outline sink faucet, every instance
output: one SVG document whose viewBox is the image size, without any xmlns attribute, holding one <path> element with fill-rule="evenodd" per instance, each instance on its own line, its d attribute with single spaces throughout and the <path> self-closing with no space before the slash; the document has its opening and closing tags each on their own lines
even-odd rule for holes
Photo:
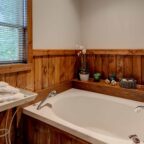
<svg viewBox="0 0 144 144">
<path fill-rule="evenodd" d="M 40 110 L 42 105 L 47 99 L 48 98 L 49 98 L 54 96 L 58 93 L 54 90 L 50 92 L 47 97 L 42 100 L 39 104 L 37 108 L 37 110 Z"/>
<path fill-rule="evenodd" d="M 144 110 L 144 106 L 140 105 L 141 106 L 137 106 L 134 110 L 135 112 L 139 112 L 143 110 Z"/>
</svg>

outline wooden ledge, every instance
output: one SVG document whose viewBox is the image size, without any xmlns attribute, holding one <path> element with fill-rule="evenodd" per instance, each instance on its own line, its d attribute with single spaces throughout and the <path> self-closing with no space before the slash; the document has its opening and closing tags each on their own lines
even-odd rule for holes
<svg viewBox="0 0 144 144">
<path fill-rule="evenodd" d="M 12 64 L 0 65 L 0 74 L 12 73 L 24 71 L 30 71 L 32 67 L 32 64 L 30 63 L 28 64 Z"/>
<path fill-rule="evenodd" d="M 129 89 L 121 88 L 118 83 L 116 86 L 112 86 L 107 84 L 106 85 L 104 81 L 98 82 L 94 82 L 91 78 L 91 80 L 87 82 L 83 82 L 79 80 L 75 79 L 73 81 L 72 79 L 72 84 L 73 88 L 77 88 L 79 89 L 86 90 L 99 93 L 105 94 L 109 95 L 123 98 L 137 101 L 144 102 L 144 89 L 142 85 L 138 85 L 138 88 L 136 89 Z"/>
</svg>

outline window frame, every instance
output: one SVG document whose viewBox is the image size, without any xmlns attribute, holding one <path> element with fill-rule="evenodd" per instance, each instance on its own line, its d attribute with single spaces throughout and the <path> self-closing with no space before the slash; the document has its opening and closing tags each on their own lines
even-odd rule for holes
<svg viewBox="0 0 144 144">
<path fill-rule="evenodd" d="M 27 32 L 27 63 L 23 63 L 9 64 L 0 64 L 0 74 L 10 73 L 14 72 L 27 71 L 31 70 L 32 66 L 33 54 L 32 48 L 33 44 L 32 33 L 32 0 L 27 0 L 27 28 L 25 29 Z"/>
</svg>

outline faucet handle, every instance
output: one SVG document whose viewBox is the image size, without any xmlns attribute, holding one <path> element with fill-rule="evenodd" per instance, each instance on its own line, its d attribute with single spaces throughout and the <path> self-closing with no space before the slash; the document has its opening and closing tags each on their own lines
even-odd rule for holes
<svg viewBox="0 0 144 144">
<path fill-rule="evenodd" d="M 144 106 L 142 105 L 138 106 L 133 110 L 136 112 L 142 112 L 140 111 L 144 110 Z"/>
<path fill-rule="evenodd" d="M 50 92 L 53 94 L 57 94 L 56 90 L 54 90 Z"/>
<path fill-rule="evenodd" d="M 51 91 L 48 95 L 49 95 L 49 97 L 55 96 L 57 94 L 56 90 Z"/>
</svg>

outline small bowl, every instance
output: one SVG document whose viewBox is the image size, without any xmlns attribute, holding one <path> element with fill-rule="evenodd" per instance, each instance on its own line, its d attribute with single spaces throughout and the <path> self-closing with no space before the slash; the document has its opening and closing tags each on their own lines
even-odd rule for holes
<svg viewBox="0 0 144 144">
<path fill-rule="evenodd" d="M 132 89 L 136 89 L 136 83 L 137 81 L 133 79 L 122 79 L 119 84 L 122 88 Z"/>
</svg>

